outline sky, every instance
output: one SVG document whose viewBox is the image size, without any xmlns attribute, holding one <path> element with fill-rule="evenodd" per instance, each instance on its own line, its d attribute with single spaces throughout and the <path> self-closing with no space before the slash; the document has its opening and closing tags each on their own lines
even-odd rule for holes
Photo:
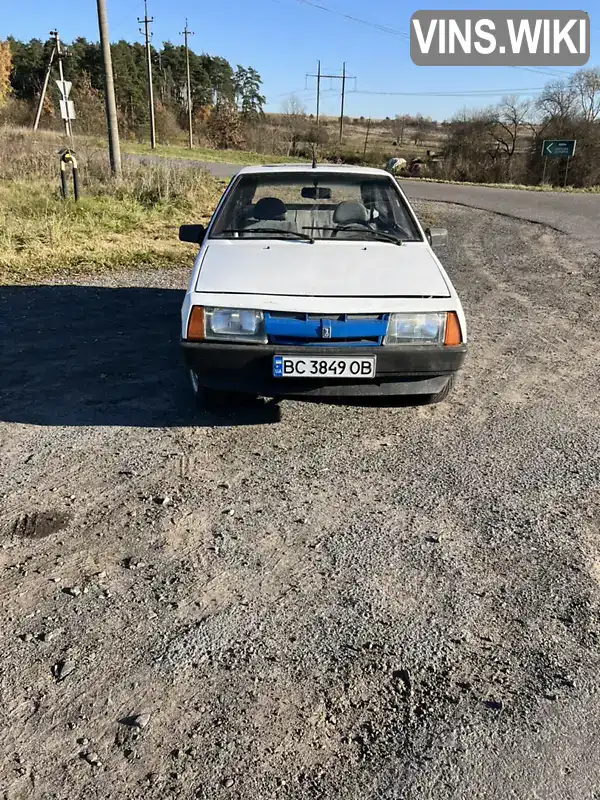
<svg viewBox="0 0 600 800">
<path fill-rule="evenodd" d="M 319 58 L 323 72 L 340 75 L 344 60 L 348 76 L 345 113 L 351 116 L 380 117 L 420 113 L 442 121 L 463 108 L 482 107 L 499 101 L 503 94 L 521 93 L 531 97 L 548 81 L 568 75 L 573 69 L 542 68 L 538 71 L 504 67 L 424 67 L 414 65 L 410 59 L 408 35 L 411 15 L 417 10 L 468 9 L 562 9 L 587 11 L 590 17 L 592 56 L 587 66 L 600 65 L 600 0 L 486 0 L 424 0 L 420 3 L 409 0 L 291 0 L 230 0 L 212 3 L 195 0 L 148 0 L 148 14 L 153 17 L 153 44 L 158 45 L 165 40 L 180 44 L 186 17 L 194 34 L 190 41 L 193 50 L 224 57 L 233 65 L 253 66 L 261 74 L 268 111 L 279 112 L 293 94 L 310 114 L 315 112 L 315 78 L 307 78 L 306 73 L 315 73 Z M 92 41 L 99 40 L 95 0 L 26 0 L 27 12 L 17 0 L 1 0 L 0 39 L 10 35 L 26 40 L 34 37 L 46 39 L 50 29 L 57 28 L 64 42 L 82 36 Z M 136 17 L 144 17 L 144 0 L 106 0 L 111 40 L 142 41 Z M 322 80 L 321 114 L 337 115 L 340 108 L 340 81 Z M 481 96 L 435 96 L 426 93 L 464 93 L 488 91 L 498 93 Z"/>
</svg>

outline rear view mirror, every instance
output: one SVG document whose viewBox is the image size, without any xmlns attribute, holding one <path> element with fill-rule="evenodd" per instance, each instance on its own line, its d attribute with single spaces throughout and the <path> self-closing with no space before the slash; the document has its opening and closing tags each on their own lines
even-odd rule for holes
<svg viewBox="0 0 600 800">
<path fill-rule="evenodd" d="M 425 229 L 426 236 L 430 244 L 433 248 L 447 246 L 448 240 L 448 234 L 447 229 L 443 228 L 433 227 Z"/>
<path fill-rule="evenodd" d="M 179 229 L 179 240 L 183 242 L 187 242 L 195 244 L 200 244 L 203 240 L 205 233 L 205 229 L 203 225 L 199 224 L 189 224 L 187 225 L 181 225 Z"/>
<path fill-rule="evenodd" d="M 302 198 L 309 199 L 331 199 L 332 195 L 331 189 L 327 187 L 302 187 L 301 194 Z"/>
</svg>

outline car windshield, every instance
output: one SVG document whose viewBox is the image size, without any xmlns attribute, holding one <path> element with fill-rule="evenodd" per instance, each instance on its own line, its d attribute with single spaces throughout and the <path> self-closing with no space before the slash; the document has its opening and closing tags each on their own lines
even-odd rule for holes
<svg viewBox="0 0 600 800">
<path fill-rule="evenodd" d="M 287 239 L 294 242 L 321 240 L 357 240 L 393 244 L 422 240 L 409 209 L 391 179 L 384 175 L 373 175 L 356 172 L 326 172 L 308 170 L 304 172 L 265 172 L 243 175 L 235 181 L 215 219 L 210 234 L 210 238 Z"/>
</svg>

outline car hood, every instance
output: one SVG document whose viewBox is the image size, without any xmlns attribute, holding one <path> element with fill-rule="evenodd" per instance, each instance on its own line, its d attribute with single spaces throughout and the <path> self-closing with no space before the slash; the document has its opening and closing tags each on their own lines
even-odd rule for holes
<svg viewBox="0 0 600 800">
<path fill-rule="evenodd" d="M 291 240 L 248 241 L 230 240 L 223 241 L 211 240 L 204 253 L 195 291 L 205 293 L 316 297 L 450 297 L 450 292 L 433 254 L 425 243 L 407 243 L 401 246 L 386 243 L 357 241 L 335 242 L 328 241 L 311 243 Z"/>
</svg>

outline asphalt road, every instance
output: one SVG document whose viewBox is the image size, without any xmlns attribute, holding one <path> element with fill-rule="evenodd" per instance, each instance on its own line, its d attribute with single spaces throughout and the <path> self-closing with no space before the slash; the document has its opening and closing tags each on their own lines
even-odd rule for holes
<svg viewBox="0 0 600 800">
<path fill-rule="evenodd" d="M 471 338 L 468 358 L 455 390 L 444 405 L 416 408 L 386 403 L 260 403 L 221 415 L 194 410 L 178 353 L 179 310 L 191 263 L 174 270 L 134 271 L 53 285 L 0 287 L 0 627 L 3 639 L 0 667 L 0 786 L 6 799 L 184 800 L 598 800 L 600 789 L 600 484 L 599 416 L 600 286 L 597 260 L 573 237 L 495 214 L 451 205 L 417 206 L 451 232 L 443 260 L 465 304 Z"/>
<path fill-rule="evenodd" d="M 487 187 L 464 186 L 427 182 L 412 179 L 401 182 L 402 187 L 409 198 L 459 204 L 538 223 L 551 227 L 557 231 L 568 234 L 595 253 L 600 255 L 600 194 L 584 194 L 557 192 L 540 192 Z"/>
</svg>

